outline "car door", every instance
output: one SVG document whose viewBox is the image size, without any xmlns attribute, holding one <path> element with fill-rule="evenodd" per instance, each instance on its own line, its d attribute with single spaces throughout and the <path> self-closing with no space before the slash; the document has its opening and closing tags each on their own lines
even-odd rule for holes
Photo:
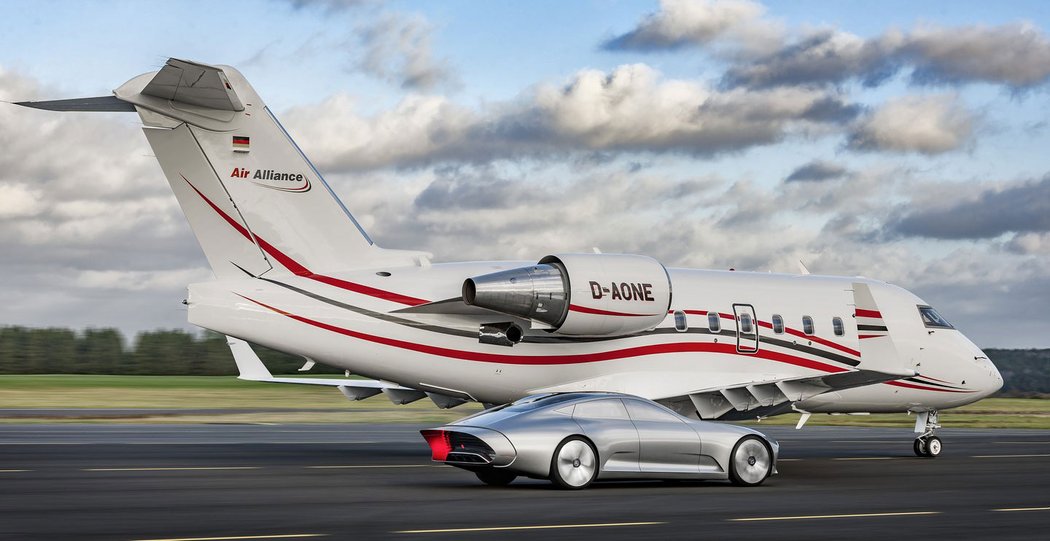
<svg viewBox="0 0 1050 541">
<path fill-rule="evenodd" d="M 697 473 L 699 469 L 699 460 L 701 452 L 701 444 L 698 434 L 690 425 L 673 413 L 652 403 L 635 399 L 624 399 L 629 414 L 638 432 L 640 449 L 639 463 L 641 472 L 686 473 Z"/>
<path fill-rule="evenodd" d="M 639 448 L 638 433 L 621 400 L 617 398 L 607 398 L 582 402 L 575 405 L 573 417 L 597 448 L 599 459 L 603 461 L 602 471 L 617 472 L 639 472 Z"/>
</svg>

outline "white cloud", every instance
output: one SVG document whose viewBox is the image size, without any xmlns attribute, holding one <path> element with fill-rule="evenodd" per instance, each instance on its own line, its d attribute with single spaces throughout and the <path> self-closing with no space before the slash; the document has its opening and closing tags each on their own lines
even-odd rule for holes
<svg viewBox="0 0 1050 541">
<path fill-rule="evenodd" d="M 852 128 L 848 146 L 854 150 L 911 151 L 926 154 L 938 154 L 961 148 L 972 140 L 976 120 L 955 95 L 941 94 L 925 96 L 907 96 L 891 100 L 857 121 Z"/>
<path fill-rule="evenodd" d="M 836 129 L 853 118 L 857 110 L 836 93 L 817 89 L 783 88 L 755 91 L 741 88 L 721 91 L 695 80 L 668 79 L 646 64 L 629 64 L 608 71 L 581 70 L 564 85 L 540 84 L 512 101 L 474 110 L 459 106 L 444 97 L 409 95 L 393 109 L 368 117 L 359 114 L 353 98 L 341 94 L 316 105 L 294 108 L 285 115 L 288 125 L 321 166 L 342 170 L 448 162 L 477 163 L 501 159 L 524 159 L 596 151 L 665 152 L 695 155 L 713 155 L 773 143 L 795 135 L 817 134 Z"/>
<path fill-rule="evenodd" d="M 747 0 L 661 0 L 660 9 L 641 20 L 633 30 L 605 41 L 603 47 L 610 50 L 653 50 L 705 45 L 724 39 L 743 49 L 755 51 L 765 50 L 777 44 L 780 39 L 781 30 L 780 25 L 764 18 L 766 10 L 763 5 Z"/>
<path fill-rule="evenodd" d="M 427 90 L 441 85 L 456 84 L 456 75 L 447 60 L 434 58 L 431 44 L 433 27 L 423 16 L 388 13 L 378 19 L 359 28 L 360 42 L 363 48 L 361 56 L 356 65 L 365 72 L 389 81 L 407 89 Z"/>
<path fill-rule="evenodd" d="M 40 191 L 31 189 L 21 184 L 0 184 L 0 219 L 30 217 L 39 213 L 43 208 Z"/>
</svg>

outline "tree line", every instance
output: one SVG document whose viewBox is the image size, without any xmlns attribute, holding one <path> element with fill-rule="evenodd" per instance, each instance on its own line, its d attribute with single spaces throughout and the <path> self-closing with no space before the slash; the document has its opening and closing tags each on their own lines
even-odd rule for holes
<svg viewBox="0 0 1050 541">
<path fill-rule="evenodd" d="M 109 374 L 132 375 L 237 375 L 236 366 L 224 336 L 210 332 L 196 334 L 180 330 L 161 330 L 139 333 L 132 341 L 127 341 L 120 331 L 112 328 L 90 329 L 78 332 L 65 328 L 30 328 L 11 326 L 0 328 L 0 374 Z M 306 361 L 301 357 L 287 354 L 253 344 L 254 349 L 272 373 L 293 373 Z M 342 370 L 318 364 L 310 373 L 338 373 Z"/>
<path fill-rule="evenodd" d="M 224 336 L 210 332 L 196 334 L 180 330 L 160 330 L 140 333 L 129 343 L 119 330 L 111 328 L 89 329 L 79 332 L 64 328 L 30 328 L 10 326 L 0 328 L 0 374 L 109 374 L 132 375 L 237 375 L 237 370 Z M 1035 393 L 1050 394 L 1050 349 L 987 349 L 986 352 L 1002 373 L 1005 382 L 1001 394 L 1020 395 Z M 303 358 L 256 345 L 254 349 L 272 373 L 294 373 L 304 362 Z M 339 369 L 318 364 L 311 373 L 340 373 Z"/>
</svg>

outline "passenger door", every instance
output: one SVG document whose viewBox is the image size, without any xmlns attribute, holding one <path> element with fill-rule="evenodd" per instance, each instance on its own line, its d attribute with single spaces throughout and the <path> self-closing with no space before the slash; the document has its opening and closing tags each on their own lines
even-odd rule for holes
<svg viewBox="0 0 1050 541">
<path fill-rule="evenodd" d="M 737 334 L 737 353 L 757 353 L 759 345 L 758 326 L 753 306 L 748 304 L 733 304 Z"/>
<path fill-rule="evenodd" d="M 650 403 L 634 399 L 623 399 L 631 418 L 638 432 L 640 451 L 639 463 L 641 472 L 684 473 L 697 473 L 699 469 L 699 459 L 701 451 L 701 442 L 695 430 L 684 421 L 672 413 Z"/>
<path fill-rule="evenodd" d="M 639 440 L 638 433 L 627 412 L 621 399 L 600 399 L 580 403 L 575 406 L 572 417 L 596 446 L 600 460 L 604 460 L 601 470 L 612 472 L 639 472 Z"/>
</svg>

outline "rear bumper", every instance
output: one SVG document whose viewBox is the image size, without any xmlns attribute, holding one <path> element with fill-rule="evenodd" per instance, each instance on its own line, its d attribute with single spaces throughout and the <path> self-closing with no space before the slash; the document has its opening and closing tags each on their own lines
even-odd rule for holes
<svg viewBox="0 0 1050 541">
<path fill-rule="evenodd" d="M 433 461 L 465 468 L 508 467 L 515 461 L 517 454 L 509 439 L 500 432 L 490 429 L 456 425 L 458 426 L 446 426 L 420 431 L 431 447 Z"/>
</svg>

